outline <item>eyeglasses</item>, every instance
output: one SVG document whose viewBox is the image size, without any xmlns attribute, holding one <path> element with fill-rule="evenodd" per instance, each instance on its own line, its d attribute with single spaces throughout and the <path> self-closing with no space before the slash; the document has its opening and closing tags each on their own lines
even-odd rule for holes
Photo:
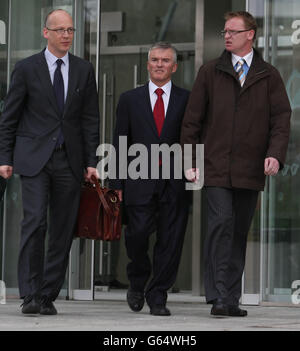
<svg viewBox="0 0 300 351">
<path fill-rule="evenodd" d="M 47 27 L 46 26 L 47 30 L 48 30 L 56 32 L 59 35 L 64 35 L 64 34 L 66 31 L 69 35 L 74 34 L 74 33 L 76 29 L 71 27 L 66 29 L 61 28 L 55 29 L 51 29 Z"/>
<path fill-rule="evenodd" d="M 249 31 L 253 29 L 246 29 L 244 30 L 221 30 L 221 32 L 220 32 L 223 37 L 224 35 L 225 37 L 226 33 L 230 36 L 234 36 L 239 33 Z"/>
</svg>

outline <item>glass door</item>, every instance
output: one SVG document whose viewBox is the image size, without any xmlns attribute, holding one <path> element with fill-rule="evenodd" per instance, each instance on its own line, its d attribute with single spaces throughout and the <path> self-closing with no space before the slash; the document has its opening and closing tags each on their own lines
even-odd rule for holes
<svg viewBox="0 0 300 351">
<path fill-rule="evenodd" d="M 195 14 L 197 1 L 193 0 L 178 1 L 170 0 L 153 1 L 141 0 L 101 0 L 101 35 L 99 92 L 102 115 L 101 136 L 101 143 L 111 143 L 114 129 L 116 108 L 120 94 L 126 91 L 145 84 L 148 80 L 148 73 L 146 69 L 148 50 L 155 41 L 171 41 L 178 50 L 179 68 L 173 79 L 174 84 L 191 90 L 194 79 L 195 51 Z M 102 292 L 114 289 L 126 289 L 128 285 L 126 274 L 127 257 L 123 235 L 120 242 L 106 243 L 96 243 L 95 252 L 95 297 L 101 298 Z M 191 290 L 191 272 L 191 257 L 192 242 L 191 235 L 191 220 L 186 236 L 182 259 L 177 281 L 172 291 Z"/>
<path fill-rule="evenodd" d="M 45 17 L 52 9 L 63 9 L 69 12 L 73 17 L 76 29 L 72 51 L 76 55 L 84 58 L 92 62 L 98 78 L 99 54 L 99 34 L 100 0 L 29 0 L 22 2 L 18 0 L 2 0 L 0 4 L 0 106 L 0 115 L 3 105 L 3 100 L 6 94 L 11 72 L 16 62 L 40 51 L 47 45 L 42 35 Z M 14 175 L 8 182 L 4 204 L 0 203 L 0 243 L 1 273 L 0 280 L 5 281 L 8 296 L 18 296 L 17 268 L 20 230 L 20 223 L 22 219 L 22 205 L 20 181 L 18 175 Z M 71 254 L 68 275 L 60 295 L 67 298 L 72 297 L 79 290 L 79 295 L 83 295 L 89 299 L 93 298 L 93 276 L 94 268 L 93 263 L 94 241 L 74 240 Z"/>
<path fill-rule="evenodd" d="M 190 90 L 193 85 L 196 73 L 201 64 L 220 55 L 223 49 L 223 40 L 217 34 L 224 26 L 223 14 L 228 11 L 245 9 L 245 0 L 222 1 L 190 0 L 179 1 L 169 0 L 162 0 L 158 2 L 143 0 L 101 0 L 101 33 L 99 89 L 102 114 L 101 142 L 111 143 L 115 120 L 115 112 L 119 97 L 122 92 L 132 89 L 144 84 L 148 81 L 148 75 L 146 67 L 148 48 L 155 42 L 160 40 L 171 42 L 177 48 L 179 55 L 179 68 L 173 78 L 175 84 Z M 196 192 L 192 204 L 177 280 L 171 292 L 186 291 L 195 295 L 203 294 L 202 279 L 203 270 L 201 249 L 203 238 L 205 234 L 205 205 L 201 206 L 201 192 Z M 103 291 L 119 288 L 124 289 L 128 283 L 126 275 L 127 258 L 123 236 L 119 243 L 97 243 L 95 249 L 95 296 L 100 298 Z M 151 245 L 155 239 L 153 235 Z"/>
<path fill-rule="evenodd" d="M 254 10 L 260 19 L 260 30 L 262 34 L 258 41 L 258 46 L 265 59 L 278 69 L 285 83 L 292 109 L 291 128 L 290 140 L 285 167 L 276 177 L 270 177 L 263 196 L 261 240 L 261 260 L 262 264 L 261 275 L 261 301 L 272 302 L 288 304 L 299 303 L 298 299 L 293 297 L 300 284 L 300 262 L 299 258 L 300 250 L 300 220 L 299 211 L 300 207 L 298 179 L 300 163 L 299 127 L 300 109 L 300 62 L 299 58 L 300 46 L 300 4 L 298 0 L 267 0 L 263 1 L 252 1 Z"/>
<path fill-rule="evenodd" d="M 83 1 L 65 0 L 44 0 L 40 1 L 34 0 L 21 1 L 17 0 L 0 1 L 0 72 L 1 76 L 0 85 L 0 108 L 3 108 L 3 99 L 6 93 L 9 83 L 10 75 L 16 62 L 22 59 L 39 52 L 45 47 L 46 43 L 42 35 L 42 30 L 46 14 L 53 9 L 63 9 L 69 12 L 75 20 L 75 27 Z M 8 182 L 4 202 L 3 222 L 0 230 L 1 263 L 1 278 L 6 284 L 8 296 L 18 296 L 17 267 L 19 246 L 20 228 L 20 223 L 22 219 L 22 209 L 21 188 L 18 174 L 13 176 Z M 61 292 L 61 296 L 68 296 L 68 284 L 66 282 Z M 76 44 L 78 40 L 76 35 L 73 51 L 79 46 Z"/>
</svg>

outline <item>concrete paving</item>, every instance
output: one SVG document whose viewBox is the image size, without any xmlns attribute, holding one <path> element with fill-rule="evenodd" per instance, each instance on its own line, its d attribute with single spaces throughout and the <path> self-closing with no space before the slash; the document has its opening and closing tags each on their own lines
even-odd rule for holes
<svg viewBox="0 0 300 351">
<path fill-rule="evenodd" d="M 287 307 L 261 306 L 244 306 L 248 311 L 248 317 L 241 318 L 233 317 L 218 318 L 210 316 L 210 310 L 211 306 L 204 303 L 203 298 L 187 296 L 183 294 L 171 294 L 167 305 L 173 314 L 169 317 L 157 317 L 149 314 L 149 308 L 145 305 L 141 312 L 135 313 L 130 310 L 126 302 L 126 291 L 113 294 L 104 294 L 102 300 L 88 301 L 68 301 L 60 299 L 56 300 L 55 305 L 58 311 L 58 315 L 54 316 L 30 315 L 22 315 L 20 305 L 22 301 L 17 299 L 7 299 L 5 304 L 0 304 L 0 331 L 119 331 L 219 331 L 300 331 L 300 309 L 296 306 Z"/>
</svg>

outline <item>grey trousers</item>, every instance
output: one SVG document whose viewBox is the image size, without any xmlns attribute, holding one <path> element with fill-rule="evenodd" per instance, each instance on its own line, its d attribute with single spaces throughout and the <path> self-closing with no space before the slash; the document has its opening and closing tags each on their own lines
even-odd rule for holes
<svg viewBox="0 0 300 351">
<path fill-rule="evenodd" d="M 243 189 L 232 188 L 206 187 L 205 191 L 208 207 L 208 223 L 207 234 L 205 239 L 204 250 L 205 271 L 204 274 L 206 298 L 208 303 L 217 298 L 223 298 L 229 305 L 238 305 L 241 294 L 241 288 L 242 276 L 245 264 L 247 237 L 256 206 L 258 195 L 258 191 Z"/>
</svg>

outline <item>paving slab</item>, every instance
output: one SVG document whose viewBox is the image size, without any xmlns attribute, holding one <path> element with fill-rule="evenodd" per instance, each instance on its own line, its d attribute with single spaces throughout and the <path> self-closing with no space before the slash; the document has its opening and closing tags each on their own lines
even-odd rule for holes
<svg viewBox="0 0 300 351">
<path fill-rule="evenodd" d="M 259 306 L 244 306 L 248 311 L 248 316 L 243 318 L 233 317 L 216 318 L 210 315 L 210 306 L 203 302 L 187 302 L 170 300 L 167 304 L 173 315 L 167 317 L 161 317 L 149 315 L 149 309 L 146 305 L 140 313 L 131 312 L 123 296 L 122 301 L 109 299 L 93 301 L 56 300 L 55 305 L 58 311 L 57 316 L 29 315 L 23 315 L 20 308 L 21 300 L 15 299 L 7 299 L 6 304 L 0 305 L 0 331 L 126 331 L 168 331 L 172 332 L 189 331 L 285 331 L 300 331 L 300 309 L 295 306 L 289 307 Z"/>
</svg>

